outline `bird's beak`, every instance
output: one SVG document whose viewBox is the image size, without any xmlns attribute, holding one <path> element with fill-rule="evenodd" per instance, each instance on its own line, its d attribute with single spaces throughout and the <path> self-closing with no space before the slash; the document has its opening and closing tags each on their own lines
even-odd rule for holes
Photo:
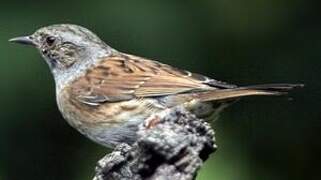
<svg viewBox="0 0 321 180">
<path fill-rule="evenodd" d="M 35 46 L 37 45 L 30 36 L 22 36 L 20 37 L 16 37 L 9 40 L 9 42 L 17 43 L 27 45 Z"/>
</svg>

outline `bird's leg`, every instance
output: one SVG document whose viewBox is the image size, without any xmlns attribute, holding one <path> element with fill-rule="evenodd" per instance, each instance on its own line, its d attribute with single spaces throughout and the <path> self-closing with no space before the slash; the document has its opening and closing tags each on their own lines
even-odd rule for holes
<svg viewBox="0 0 321 180">
<path fill-rule="evenodd" d="M 158 124 L 160 120 L 168 114 L 170 110 L 169 108 L 168 108 L 164 110 L 159 113 L 153 114 L 144 121 L 144 126 L 148 129 L 150 129 L 154 127 Z"/>
</svg>

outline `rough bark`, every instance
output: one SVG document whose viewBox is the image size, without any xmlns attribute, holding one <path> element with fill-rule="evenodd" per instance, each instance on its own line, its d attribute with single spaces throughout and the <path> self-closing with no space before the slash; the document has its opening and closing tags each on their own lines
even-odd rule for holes
<svg viewBox="0 0 321 180">
<path fill-rule="evenodd" d="M 153 116 L 140 125 L 138 133 L 138 140 L 132 145 L 122 144 L 116 147 L 112 153 L 108 154 L 98 162 L 96 169 L 96 174 L 93 180 L 141 180 L 145 179 L 152 180 L 190 180 L 195 179 L 197 172 L 208 157 L 216 148 L 214 136 L 214 132 L 208 123 L 195 117 L 183 108 L 176 108 Z"/>
</svg>

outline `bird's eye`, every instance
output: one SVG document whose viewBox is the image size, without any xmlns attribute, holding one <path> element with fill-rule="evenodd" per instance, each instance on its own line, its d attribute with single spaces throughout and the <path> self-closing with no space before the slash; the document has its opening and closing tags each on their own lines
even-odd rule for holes
<svg viewBox="0 0 321 180">
<path fill-rule="evenodd" d="M 46 43 L 50 46 L 56 41 L 56 38 L 52 36 L 48 36 L 46 39 Z"/>
</svg>

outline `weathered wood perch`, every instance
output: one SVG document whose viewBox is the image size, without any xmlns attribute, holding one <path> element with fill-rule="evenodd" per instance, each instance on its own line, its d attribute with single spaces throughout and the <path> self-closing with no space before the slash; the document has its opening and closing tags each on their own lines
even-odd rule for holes
<svg viewBox="0 0 321 180">
<path fill-rule="evenodd" d="M 140 125 L 138 133 L 138 140 L 132 145 L 122 144 L 116 147 L 112 153 L 108 154 L 98 162 L 96 169 L 96 174 L 93 180 L 141 180 L 145 179 L 152 180 L 191 180 L 196 178 L 197 172 L 208 157 L 216 148 L 214 136 L 214 132 L 208 123 L 195 117 L 183 108 L 176 108 L 158 115 Z"/>
</svg>

